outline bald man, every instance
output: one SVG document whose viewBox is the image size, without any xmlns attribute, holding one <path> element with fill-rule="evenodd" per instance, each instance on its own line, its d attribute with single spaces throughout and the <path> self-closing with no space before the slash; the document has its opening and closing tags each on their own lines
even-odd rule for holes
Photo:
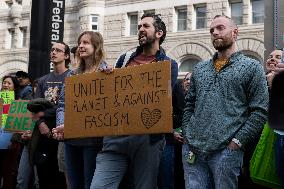
<svg viewBox="0 0 284 189">
<path fill-rule="evenodd" d="M 242 166 L 243 156 L 243 152 L 242 148 L 251 140 L 260 133 L 267 118 L 268 96 L 268 89 L 263 67 L 259 62 L 243 55 L 242 53 L 238 52 L 236 42 L 238 34 L 238 27 L 229 17 L 218 15 L 213 18 L 210 28 L 211 40 L 214 47 L 217 51 L 211 59 L 198 63 L 191 76 L 190 87 L 185 100 L 185 105 L 182 126 L 186 144 L 183 150 L 183 160 L 185 175 L 186 189 L 205 189 L 209 188 L 222 189 L 235 189 L 238 185 L 238 178 Z"/>
</svg>

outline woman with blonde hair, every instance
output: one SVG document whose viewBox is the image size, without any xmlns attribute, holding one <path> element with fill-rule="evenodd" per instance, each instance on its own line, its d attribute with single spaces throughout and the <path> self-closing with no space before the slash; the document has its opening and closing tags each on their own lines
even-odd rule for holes
<svg viewBox="0 0 284 189">
<path fill-rule="evenodd" d="M 97 153 L 101 150 L 102 144 L 102 138 L 91 137 L 91 138 L 76 139 L 65 141 L 65 158 L 67 174 L 71 189 L 89 189 L 95 169 L 96 165 L 96 159 Z M 103 45 L 103 39 L 102 35 L 98 32 L 86 31 L 81 33 L 78 39 L 78 68 L 71 73 L 74 74 L 82 74 L 95 72 L 100 71 L 104 71 L 109 74 L 112 70 L 112 67 L 106 64 L 105 59 L 105 53 Z M 60 95 L 59 104 L 57 111 L 57 127 L 53 131 L 53 137 L 60 140 L 64 139 L 64 108 L 65 100 L 64 98 L 65 90 L 63 89 Z"/>
</svg>

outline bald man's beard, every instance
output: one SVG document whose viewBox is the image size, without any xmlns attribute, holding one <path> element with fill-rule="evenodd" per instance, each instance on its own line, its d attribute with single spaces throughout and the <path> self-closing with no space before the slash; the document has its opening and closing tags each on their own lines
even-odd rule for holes
<svg viewBox="0 0 284 189">
<path fill-rule="evenodd" d="M 220 37 L 216 39 L 214 39 L 212 43 L 214 47 L 217 51 L 224 51 L 232 47 L 232 46 L 234 42 L 233 38 L 231 33 L 228 33 L 228 34 L 222 37 Z"/>
</svg>

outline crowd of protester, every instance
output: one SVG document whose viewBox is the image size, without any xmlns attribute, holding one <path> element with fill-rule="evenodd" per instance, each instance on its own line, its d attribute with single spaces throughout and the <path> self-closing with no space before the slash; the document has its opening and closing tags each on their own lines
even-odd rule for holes
<svg viewBox="0 0 284 189">
<path fill-rule="evenodd" d="M 250 161 L 260 140 L 263 127 L 267 121 L 269 93 L 273 85 L 273 80 L 284 68 L 281 64 L 283 50 L 276 50 L 271 53 L 266 63 L 266 76 L 264 69 L 259 62 L 245 56 L 237 50 L 236 42 L 238 34 L 238 27 L 229 17 L 219 15 L 213 18 L 210 28 L 211 39 L 216 52 L 210 60 L 201 62 L 197 65 L 192 73 L 187 73 L 181 81 L 177 80 L 178 68 L 176 61 L 168 57 L 165 51 L 161 46 L 166 36 L 166 26 L 158 15 L 146 14 L 141 17 L 138 27 L 138 39 L 139 45 L 135 51 L 128 52 L 120 56 L 115 64 L 115 68 L 105 61 L 106 57 L 102 35 L 98 32 L 86 31 L 80 34 L 77 41 L 77 46 L 70 50 L 69 46 L 61 41 L 53 44 L 50 51 L 50 59 L 53 64 L 54 71 L 40 78 L 33 80 L 27 72 L 21 71 L 2 77 L 1 91 L 14 91 L 15 100 L 30 100 L 27 106 L 35 123 L 34 130 L 17 133 L 12 133 L 1 129 L 0 136 L 0 189 L 48 189 L 52 188 L 65 189 L 131 189 L 178 189 L 207 188 L 226 189 L 254 187 L 261 188 L 270 187 L 259 183 L 254 183 L 250 176 Z M 69 76 L 102 71 L 108 74 L 119 68 L 159 62 L 168 59 L 171 63 L 171 78 L 173 113 L 173 133 L 169 134 L 98 137 L 64 140 L 64 117 L 65 91 L 64 78 Z M 272 130 L 276 137 L 274 148 L 275 152 L 274 156 L 276 167 L 275 172 L 278 177 L 278 188 L 284 188 L 283 178 L 284 170 L 284 132 L 279 130 Z"/>
</svg>

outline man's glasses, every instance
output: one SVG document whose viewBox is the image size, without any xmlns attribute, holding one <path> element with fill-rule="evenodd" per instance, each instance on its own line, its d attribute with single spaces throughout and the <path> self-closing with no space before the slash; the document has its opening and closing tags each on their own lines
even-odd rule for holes
<svg viewBox="0 0 284 189">
<path fill-rule="evenodd" d="M 51 48 L 51 51 L 49 52 L 54 52 L 55 51 L 57 53 L 64 53 L 64 51 L 60 49 L 56 48 Z"/>
</svg>

